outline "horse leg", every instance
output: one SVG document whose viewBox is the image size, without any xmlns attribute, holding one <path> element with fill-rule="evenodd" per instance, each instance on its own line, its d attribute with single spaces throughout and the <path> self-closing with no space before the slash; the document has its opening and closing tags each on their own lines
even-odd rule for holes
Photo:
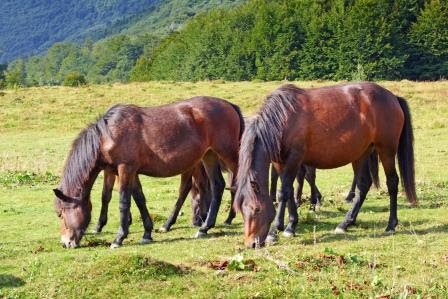
<svg viewBox="0 0 448 299">
<path fill-rule="evenodd" d="M 277 213 L 274 221 L 274 225 L 272 226 L 267 238 L 266 241 L 271 243 L 276 240 L 277 232 L 284 230 L 284 219 L 286 204 L 288 204 L 289 219 L 289 223 L 287 229 L 284 234 L 286 236 L 293 236 L 294 234 L 295 228 L 298 221 L 297 207 L 293 199 L 293 183 L 300 163 L 292 163 L 288 162 L 289 167 L 285 167 L 280 175 L 281 183 L 281 187 L 279 197 L 279 203 Z"/>
<path fill-rule="evenodd" d="M 120 199 L 119 203 L 120 217 L 120 226 L 117 234 L 115 240 L 111 243 L 111 248 L 116 248 L 122 245 L 123 240 L 126 238 L 129 232 L 129 220 L 130 206 L 131 202 L 130 200 L 134 185 L 136 175 L 135 171 L 128 166 L 121 163 L 118 167 L 118 172 L 120 187 Z"/>
<path fill-rule="evenodd" d="M 381 151 L 380 158 L 385 172 L 386 178 L 386 182 L 390 199 L 390 212 L 388 224 L 386 231 L 391 233 L 395 232 L 395 228 L 398 224 L 397 209 L 397 199 L 399 178 L 395 166 L 395 154 L 387 154 Z"/>
<path fill-rule="evenodd" d="M 348 226 L 355 224 L 357 216 L 361 207 L 372 184 L 372 179 L 369 172 L 368 163 L 366 159 L 367 155 L 364 155 L 361 159 L 353 163 L 353 167 L 355 172 L 356 182 L 357 189 L 356 189 L 352 207 L 351 208 L 346 215 L 344 221 L 339 224 L 335 229 L 335 233 L 346 233 Z"/>
<path fill-rule="evenodd" d="M 298 173 L 297 171 L 296 179 L 298 183 L 298 186 L 295 193 L 294 198 L 296 206 L 298 207 L 301 205 L 301 201 L 303 190 L 303 186 L 305 177 L 305 173 L 306 171 L 304 166 L 302 164 L 299 168 Z"/>
<path fill-rule="evenodd" d="M 202 225 L 194 237 L 205 237 L 209 229 L 215 226 L 218 211 L 221 203 L 222 197 L 223 192 L 225 187 L 225 182 L 220 169 L 217 156 L 213 152 L 209 152 L 203 157 L 203 162 L 210 184 L 212 199 L 209 210 L 206 220 Z"/>
<path fill-rule="evenodd" d="M 172 225 L 176 222 L 177 218 L 178 215 L 192 186 L 192 171 L 187 171 L 181 175 L 181 183 L 179 189 L 179 195 L 173 210 L 172 212 L 165 223 L 159 230 L 159 232 L 165 232 L 169 231 Z"/>
<path fill-rule="evenodd" d="M 321 205 L 322 203 L 322 195 L 319 190 L 315 181 L 316 177 L 316 168 L 312 168 L 310 167 L 312 170 L 314 174 L 314 182 L 311 190 L 312 193 L 314 189 L 315 199 L 316 197 L 316 203 L 317 205 Z"/>
<path fill-rule="evenodd" d="M 102 193 L 101 204 L 102 202 L 101 209 L 101 210 L 98 222 L 93 232 L 94 233 L 100 233 L 105 225 L 107 224 L 108 216 L 108 207 L 112 196 L 112 192 L 115 181 L 115 174 L 106 170 L 104 170 L 104 180 Z"/>
<path fill-rule="evenodd" d="M 311 193 L 311 197 L 310 202 L 311 200 L 311 205 L 310 210 L 315 211 L 316 206 L 321 204 L 321 200 L 322 196 L 317 188 L 316 183 L 316 168 L 307 166 L 304 166 L 305 170 L 305 178 L 309 184 L 310 185 Z"/>
<path fill-rule="evenodd" d="M 231 224 L 233 220 L 236 216 L 236 213 L 233 206 L 234 204 L 235 191 L 234 188 L 230 188 L 231 198 L 230 208 L 229 213 L 227 218 L 224 222 L 224 224 L 228 225 L 232 225 Z M 236 174 L 234 174 L 231 172 L 230 171 L 228 175 L 228 179 L 231 183 L 231 186 L 235 186 L 236 184 Z"/>
<path fill-rule="evenodd" d="M 353 179 L 352 184 L 350 190 L 345 199 L 346 202 L 348 203 L 352 203 L 356 193 L 355 191 L 356 189 L 356 182 L 357 182 L 356 178 L 356 174 L 355 173 Z"/>
<path fill-rule="evenodd" d="M 270 172 L 271 178 L 270 193 L 270 197 L 274 203 L 275 201 L 276 203 L 277 188 L 278 174 L 272 164 L 271 166 L 271 174 Z"/>
<path fill-rule="evenodd" d="M 140 242 L 142 244 L 146 244 L 151 242 L 152 238 L 151 236 L 153 227 L 153 223 L 148 211 L 146 204 L 146 199 L 143 193 L 141 183 L 137 175 L 136 176 L 132 192 L 132 195 L 140 213 L 144 228 L 144 233 L 142 238 Z"/>
</svg>

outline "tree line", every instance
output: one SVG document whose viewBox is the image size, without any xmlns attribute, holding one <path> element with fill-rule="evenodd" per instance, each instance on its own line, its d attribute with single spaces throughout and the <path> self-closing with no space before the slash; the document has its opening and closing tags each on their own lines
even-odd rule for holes
<svg viewBox="0 0 448 299">
<path fill-rule="evenodd" d="M 17 60 L 9 65 L 5 79 L 7 84 L 32 85 L 61 84 L 67 74 L 76 72 L 85 77 L 88 82 L 97 83 L 116 81 L 178 80 L 189 81 L 222 79 L 227 80 L 303 80 L 318 79 L 341 80 L 392 80 L 401 79 L 424 80 L 436 80 L 448 77 L 448 0 L 284 0 L 252 0 L 232 9 L 218 9 L 196 16 L 178 31 L 173 32 L 164 38 L 148 35 L 132 37 L 117 36 L 98 45 L 87 42 L 82 45 L 66 44 L 56 44 L 43 56 Z"/>
</svg>

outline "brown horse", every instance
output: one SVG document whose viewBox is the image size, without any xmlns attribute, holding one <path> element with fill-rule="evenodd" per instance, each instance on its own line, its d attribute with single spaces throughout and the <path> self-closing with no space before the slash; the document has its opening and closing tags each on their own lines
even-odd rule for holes
<svg viewBox="0 0 448 299">
<path fill-rule="evenodd" d="M 288 204 L 289 220 L 285 233 L 290 236 L 294 234 L 298 218 L 295 202 L 292 198 L 292 185 L 299 166 L 303 163 L 310 166 L 322 169 L 336 168 L 351 163 L 356 177 L 356 193 L 353 205 L 342 223 L 336 228 L 336 232 L 345 232 L 347 227 L 354 224 L 358 213 L 372 182 L 368 169 L 368 157 L 374 149 L 377 152 L 385 170 L 390 201 L 390 217 L 386 231 L 394 231 L 397 224 L 397 207 L 398 177 L 395 166 L 395 157 L 398 156 L 398 162 L 403 185 L 408 199 L 412 204 L 417 202 L 414 177 L 413 135 L 410 112 L 406 101 L 374 83 L 359 83 L 312 89 L 301 89 L 293 85 L 282 86 L 270 95 L 257 115 L 246 129 L 242 139 L 239 158 L 239 168 L 235 201 L 235 207 L 242 212 L 245 224 L 245 244 L 250 247 L 263 244 L 268 234 L 271 222 L 276 218 L 275 225 L 270 232 L 270 238 L 274 239 L 278 230 L 284 230 L 284 217 L 286 204 Z M 272 201 L 269 197 L 268 183 L 269 165 L 272 162 L 282 181 L 277 216 Z"/>
<path fill-rule="evenodd" d="M 238 153 L 240 137 L 244 129 L 244 121 L 238 107 L 224 100 L 210 97 L 195 97 L 187 101 L 151 108 L 144 108 L 132 105 L 117 105 L 108 110 L 102 117 L 82 131 L 73 143 L 63 171 L 60 188 L 55 189 L 55 208 L 61 219 L 62 243 L 67 247 L 77 247 L 90 221 L 91 213 L 90 193 L 94 182 L 100 171 L 105 169 L 119 176 L 120 188 L 120 227 L 111 247 L 120 246 L 128 234 L 129 222 L 130 198 L 132 194 L 140 211 L 144 226 L 143 243 L 150 242 L 153 225 L 146 207 L 144 197 L 136 190 L 142 190 L 136 175 L 141 174 L 157 177 L 167 177 L 185 173 L 202 161 L 209 181 L 212 197 L 208 217 L 197 233 L 197 238 L 206 235 L 208 230 L 214 226 L 225 184 L 219 166 L 218 160 L 223 161 L 229 171 L 236 173 L 238 164 Z"/>
</svg>

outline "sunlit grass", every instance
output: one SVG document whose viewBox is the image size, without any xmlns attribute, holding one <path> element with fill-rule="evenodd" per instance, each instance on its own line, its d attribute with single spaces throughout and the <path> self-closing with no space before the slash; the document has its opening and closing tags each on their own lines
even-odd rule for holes
<svg viewBox="0 0 448 299">
<path fill-rule="evenodd" d="M 166 234 L 154 233 L 154 244 L 143 246 L 136 245 L 143 232 L 136 208 L 132 207 L 135 216 L 130 235 L 121 248 L 112 252 L 107 245 L 113 238 L 118 226 L 118 208 L 116 191 L 111 203 L 109 222 L 100 236 L 87 235 L 83 241 L 84 247 L 76 250 L 64 250 L 59 244 L 58 219 L 53 211 L 51 191 L 55 186 L 36 179 L 47 172 L 53 175 L 59 175 L 72 140 L 82 128 L 115 103 L 133 103 L 146 106 L 164 104 L 197 95 L 210 95 L 225 98 L 239 105 L 246 117 L 255 113 L 268 93 L 283 82 L 230 82 L 214 81 L 194 83 L 159 82 L 90 86 L 81 88 L 54 87 L 7 90 L 0 97 L 0 176 L 35 172 L 20 185 L 0 183 L 0 297 L 101 297 L 239 297 L 348 297 L 361 298 L 388 295 L 392 297 L 448 297 L 448 140 L 448 82 L 419 83 L 407 81 L 379 83 L 395 93 L 409 100 L 415 129 L 417 191 L 421 202 L 420 208 L 408 208 L 402 193 L 399 198 L 399 225 L 396 236 L 389 236 L 384 233 L 388 217 L 388 199 L 383 175 L 381 189 L 371 191 L 359 217 L 358 225 L 345 236 L 332 235 L 332 231 L 349 207 L 342 200 L 351 183 L 351 166 L 317 173 L 317 183 L 324 197 L 324 205 L 316 216 L 307 215 L 306 206 L 300 209 L 301 220 L 295 239 L 280 238 L 279 244 L 260 250 L 244 250 L 242 240 L 242 221 L 239 215 L 231 227 L 221 226 L 229 206 L 229 194 L 225 193 L 217 227 L 211 230 L 209 239 L 196 240 L 192 238 L 196 230 L 191 225 L 190 203 L 186 204 L 173 230 Z M 142 181 L 150 212 L 154 216 L 156 229 L 163 224 L 176 198 L 179 178 L 157 179 L 143 177 Z M 239 253 L 247 260 L 254 260 L 257 271 L 220 271 L 208 268 L 208 262 L 227 260 Z M 93 224 L 98 217 L 101 187 L 100 179 L 93 188 Z M 330 82 L 295 82 L 302 87 L 313 87 L 334 84 Z"/>
</svg>

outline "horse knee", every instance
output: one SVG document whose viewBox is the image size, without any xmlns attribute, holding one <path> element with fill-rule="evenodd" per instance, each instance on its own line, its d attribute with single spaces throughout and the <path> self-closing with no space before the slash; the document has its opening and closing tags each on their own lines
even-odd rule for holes
<svg viewBox="0 0 448 299">
<path fill-rule="evenodd" d="M 396 172 L 394 172 L 394 173 L 387 176 L 386 181 L 387 187 L 389 191 L 390 192 L 394 193 L 398 193 L 398 186 L 399 180 L 398 176 Z"/>
</svg>

